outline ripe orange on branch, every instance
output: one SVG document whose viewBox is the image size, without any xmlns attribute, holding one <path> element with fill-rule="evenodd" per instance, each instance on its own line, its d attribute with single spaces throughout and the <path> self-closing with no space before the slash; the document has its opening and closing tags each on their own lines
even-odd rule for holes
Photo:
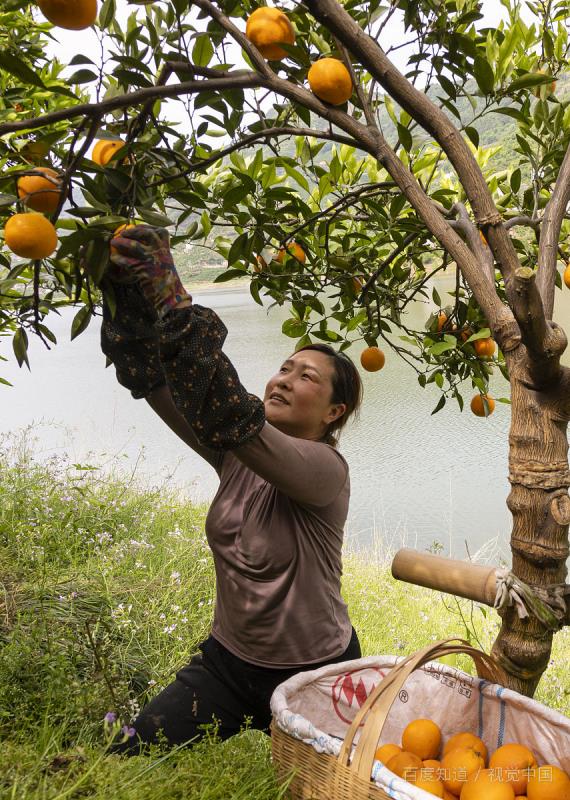
<svg viewBox="0 0 570 800">
<path fill-rule="evenodd" d="M 327 57 L 315 62 L 310 68 L 307 77 L 312 92 L 320 99 L 333 105 L 342 105 L 351 97 L 353 89 L 352 79 L 346 66 L 338 59 Z"/>
<path fill-rule="evenodd" d="M 122 148 L 125 143 L 121 140 L 100 139 L 94 146 L 91 157 L 93 161 L 101 166 L 106 166 L 111 160 L 116 152 Z"/>
<path fill-rule="evenodd" d="M 124 231 L 136 227 L 135 223 L 124 223 L 116 228 L 113 234 L 113 238 L 117 237 Z M 110 249 L 111 254 L 119 252 L 115 247 L 111 246 Z"/>
<path fill-rule="evenodd" d="M 58 206 L 61 194 L 61 180 L 57 172 L 51 168 L 43 167 L 39 167 L 34 170 L 34 175 L 29 175 L 21 177 L 17 183 L 18 195 L 25 205 L 34 210 L 45 213 L 53 213 Z"/>
<path fill-rule="evenodd" d="M 488 358 L 492 357 L 495 351 L 496 347 L 495 343 L 493 339 L 489 337 L 473 341 L 474 348 L 478 357 L 483 358 Z"/>
<path fill-rule="evenodd" d="M 385 363 L 385 356 L 382 350 L 375 346 L 365 348 L 361 354 L 360 359 L 362 367 L 367 371 L 373 372 L 381 370 Z"/>
<path fill-rule="evenodd" d="M 437 324 L 437 332 L 441 332 L 448 320 L 448 319 L 447 315 L 443 312 L 438 313 Z"/>
<path fill-rule="evenodd" d="M 37 213 L 23 213 L 14 215 L 8 219 L 4 229 L 4 239 L 7 247 L 18 256 L 35 260 L 45 258 L 51 255 L 57 247 L 57 234 L 54 225 L 42 215 Z"/>
<path fill-rule="evenodd" d="M 53 24 L 59 27 L 71 30 L 82 30 L 88 28 L 95 22 L 97 15 L 97 0 L 38 0 L 38 5 L 44 16 Z"/>
<path fill-rule="evenodd" d="M 303 264 L 306 262 L 306 254 L 302 247 L 296 242 L 291 242 L 285 246 L 287 247 L 280 249 L 277 257 L 277 261 L 282 264 L 284 264 L 286 253 L 293 257 Z"/>
<path fill-rule="evenodd" d="M 277 60 L 287 57 L 287 51 L 279 45 L 283 43 L 293 45 L 295 41 L 295 31 L 286 14 L 277 8 L 262 7 L 255 10 L 248 19 L 246 25 L 246 36 L 252 44 L 256 46 L 263 56 L 269 60 Z"/>
<path fill-rule="evenodd" d="M 570 262 L 566 267 L 564 272 L 563 275 L 563 281 L 567 288 L 570 288 Z"/>
<path fill-rule="evenodd" d="M 489 395 L 476 394 L 472 399 L 470 405 L 473 414 L 479 417 L 486 417 L 492 414 L 495 408 L 495 400 Z M 485 407 L 485 400 L 487 404 L 487 410 Z"/>
</svg>

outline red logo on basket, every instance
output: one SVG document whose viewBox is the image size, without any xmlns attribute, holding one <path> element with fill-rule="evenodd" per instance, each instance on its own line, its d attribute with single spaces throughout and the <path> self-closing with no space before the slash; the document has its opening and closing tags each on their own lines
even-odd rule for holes
<svg viewBox="0 0 570 800">
<path fill-rule="evenodd" d="M 350 673 L 345 673 L 339 676 L 332 687 L 331 693 L 333 706 L 336 714 L 344 723 L 351 724 L 354 714 L 347 718 L 342 709 L 354 709 L 355 713 L 363 704 L 378 682 L 375 676 L 369 673 L 375 672 L 382 678 L 386 674 L 377 668 L 371 667 L 364 673 L 357 671 Z"/>
</svg>

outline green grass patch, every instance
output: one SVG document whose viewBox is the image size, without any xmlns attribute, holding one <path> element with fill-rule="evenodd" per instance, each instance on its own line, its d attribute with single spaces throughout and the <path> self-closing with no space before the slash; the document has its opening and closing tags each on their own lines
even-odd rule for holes
<svg viewBox="0 0 570 800">
<path fill-rule="evenodd" d="M 64 456 L 41 463 L 33 459 L 34 443 L 25 432 L 0 440 L 0 765 L 0 797 L 21 800 L 61 800 L 68 797 L 148 799 L 280 798 L 287 788 L 277 782 L 271 767 L 269 738 L 251 730 L 220 744 L 213 728 L 206 739 L 191 750 L 155 750 L 151 756 L 127 759 L 108 754 L 103 716 L 112 709 L 126 723 L 148 699 L 169 683 L 209 631 L 214 598 L 214 569 L 204 533 L 205 506 L 191 506 L 163 486 L 152 486 L 92 464 L 73 464 Z M 347 553 L 343 590 L 366 655 L 377 653 L 407 654 L 433 640 L 452 635 L 468 636 L 488 650 L 498 629 L 495 613 L 392 580 L 389 570 L 390 553 Z M 556 635 L 551 664 L 537 692 L 537 699 L 570 716 L 570 630 Z"/>
</svg>

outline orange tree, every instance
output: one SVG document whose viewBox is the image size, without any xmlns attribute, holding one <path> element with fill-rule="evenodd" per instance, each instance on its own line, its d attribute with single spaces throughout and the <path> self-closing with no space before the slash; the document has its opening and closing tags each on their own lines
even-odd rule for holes
<svg viewBox="0 0 570 800">
<path fill-rule="evenodd" d="M 555 291 L 568 243 L 567 205 L 570 198 L 569 105 L 563 90 L 568 51 L 567 4 L 550 0 L 533 4 L 533 20 L 521 19 L 518 3 L 503 0 L 506 21 L 487 27 L 478 0 L 393 0 L 387 7 L 378 0 L 310 0 L 282 3 L 287 20 L 264 11 L 245 24 L 261 4 L 256 0 L 169 0 L 133 3 L 134 11 L 123 25 L 118 24 L 114 0 L 102 3 L 94 29 L 101 43 L 94 56 L 79 52 L 65 64 L 46 55 L 50 29 L 35 3 L 7 0 L 0 15 L 0 223 L 26 210 L 26 194 L 16 184 L 39 164 L 56 170 L 58 202 L 50 217 L 60 237 L 56 252 L 43 259 L 18 258 L 5 246 L 0 255 L 0 335 L 10 336 L 18 363 L 27 363 L 28 335 L 38 334 L 49 348 L 49 313 L 59 305 L 81 304 L 72 324 L 72 337 L 81 333 L 97 311 L 102 289 L 113 299 L 104 275 L 113 229 L 134 219 L 171 227 L 174 244 L 189 241 L 217 250 L 228 262 L 220 280 L 249 275 L 252 297 L 288 305 L 292 311 L 282 330 L 301 344 L 318 338 L 346 348 L 356 339 L 393 350 L 417 371 L 420 387 L 432 382 L 442 391 L 435 412 L 453 397 L 462 409 L 464 387 L 473 396 L 473 411 L 483 417 L 494 409 L 488 381 L 494 369 L 501 370 L 511 385 L 510 463 L 513 575 L 533 590 L 529 602 L 535 612 L 522 620 L 510 605 L 501 611 L 502 627 L 493 648 L 510 687 L 531 695 L 547 665 L 554 632 L 570 622 L 566 568 L 570 515 L 567 424 L 570 414 L 570 372 L 559 363 L 567 342 L 563 329 L 552 321 Z M 480 145 L 480 131 L 491 122 L 511 135 L 510 162 L 500 164 L 501 151 Z M 445 305 L 430 278 L 448 265 L 456 268 L 455 287 Z M 406 308 L 421 298 L 434 310 L 421 331 L 409 326 Z M 124 142 L 108 147 L 94 142 L 104 139 Z"/>
</svg>

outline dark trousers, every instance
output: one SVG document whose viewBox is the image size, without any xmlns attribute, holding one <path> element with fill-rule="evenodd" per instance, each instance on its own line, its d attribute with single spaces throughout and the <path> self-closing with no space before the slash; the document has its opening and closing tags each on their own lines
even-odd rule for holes
<svg viewBox="0 0 570 800">
<path fill-rule="evenodd" d="M 174 682 L 169 685 L 144 708 L 132 724 L 137 734 L 126 742 L 113 747 L 111 752 L 140 753 L 145 744 L 157 742 L 159 730 L 170 746 L 197 741 L 206 733 L 202 727 L 216 721 L 218 737 L 226 739 L 236 734 L 242 729 L 247 718 L 251 727 L 268 733 L 271 719 L 270 698 L 276 686 L 299 672 L 313 669 L 333 663 L 360 658 L 361 650 L 357 635 L 353 628 L 351 640 L 345 652 L 325 662 L 286 669 L 273 669 L 256 666 L 236 657 L 211 636 L 200 645 L 201 652 L 191 658 L 190 663 L 179 671 Z"/>
</svg>

